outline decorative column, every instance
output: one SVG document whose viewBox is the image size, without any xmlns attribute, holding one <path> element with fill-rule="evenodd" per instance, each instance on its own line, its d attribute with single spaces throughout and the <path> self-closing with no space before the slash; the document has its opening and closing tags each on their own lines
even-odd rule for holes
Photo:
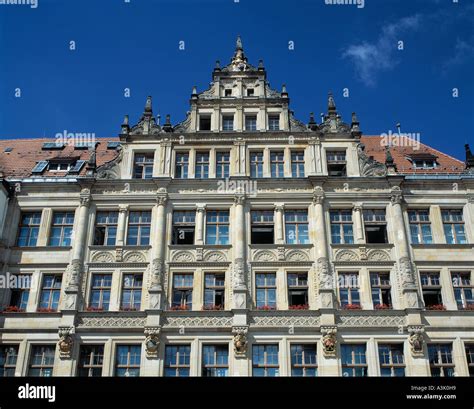
<svg viewBox="0 0 474 409">
<path fill-rule="evenodd" d="M 172 142 L 166 139 L 160 143 L 159 156 L 158 165 L 156 170 L 154 170 L 154 176 L 163 177 L 170 177 L 171 175 L 172 148 Z"/>
<path fill-rule="evenodd" d="M 403 215 L 402 206 L 403 197 L 400 188 L 397 187 L 392 190 L 390 199 L 391 203 L 393 230 L 395 233 L 395 246 L 398 257 L 397 262 L 398 275 L 403 295 L 404 308 L 421 308 L 421 305 L 417 290 L 414 273 L 415 269 L 410 257 L 408 241 Z"/>
<path fill-rule="evenodd" d="M 246 161 L 246 144 L 244 140 L 238 139 L 234 142 L 235 162 L 234 171 L 232 176 L 247 176 Z"/>
<path fill-rule="evenodd" d="M 245 227 L 245 216 L 244 212 L 245 194 L 240 194 L 235 196 L 234 201 L 234 227 L 235 231 L 234 236 L 235 241 L 233 247 L 234 259 L 232 277 L 233 298 L 232 307 L 234 309 L 241 310 L 247 308 L 247 288 L 245 280 L 246 252 Z"/>
<path fill-rule="evenodd" d="M 355 203 L 353 209 L 354 218 L 355 238 L 355 243 L 358 244 L 365 244 L 364 236 L 363 221 L 363 208 L 361 203 Z"/>
<path fill-rule="evenodd" d="M 125 240 L 126 220 L 128 209 L 128 205 L 119 205 L 119 212 L 117 224 L 116 248 L 116 261 L 121 263 L 123 255 L 123 247 L 125 244 Z"/>
<path fill-rule="evenodd" d="M 278 244 L 285 244 L 284 231 L 284 204 L 282 203 L 279 203 L 275 204 L 275 243 Z"/>
<path fill-rule="evenodd" d="M 204 242 L 204 217 L 206 206 L 206 205 L 202 203 L 198 203 L 197 205 L 196 212 L 196 217 L 195 224 L 196 228 L 195 237 L 195 245 L 203 246 Z"/>
</svg>

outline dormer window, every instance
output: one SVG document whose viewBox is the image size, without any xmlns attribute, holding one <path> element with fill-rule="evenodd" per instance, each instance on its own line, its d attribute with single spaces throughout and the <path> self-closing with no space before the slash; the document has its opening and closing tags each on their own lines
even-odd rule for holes
<svg viewBox="0 0 474 409">
<path fill-rule="evenodd" d="M 210 131 L 211 129 L 211 116 L 209 115 L 200 115 L 199 122 L 199 130 L 202 131 Z"/>
<path fill-rule="evenodd" d="M 224 96 L 227 97 L 231 97 L 232 95 L 232 89 L 225 89 L 224 92 Z"/>
<path fill-rule="evenodd" d="M 254 96 L 254 89 L 252 88 L 248 88 L 247 91 L 247 96 L 252 97 L 250 96 Z"/>
<path fill-rule="evenodd" d="M 327 159 L 327 167 L 329 176 L 335 176 L 342 177 L 347 175 L 346 168 L 346 151 L 327 151 L 326 155 Z"/>
<path fill-rule="evenodd" d="M 429 153 L 415 153 L 408 156 L 407 155 L 407 159 L 412 162 L 414 170 L 415 169 L 434 169 L 437 167 L 436 156 Z"/>
<path fill-rule="evenodd" d="M 57 161 L 52 162 L 50 161 L 48 165 L 48 170 L 54 172 L 66 172 L 70 170 L 71 166 L 71 162 L 55 162 Z"/>
</svg>

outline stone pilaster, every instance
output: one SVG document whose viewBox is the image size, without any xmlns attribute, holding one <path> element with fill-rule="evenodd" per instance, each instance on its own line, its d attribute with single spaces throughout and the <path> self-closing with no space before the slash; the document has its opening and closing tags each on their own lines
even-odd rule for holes
<svg viewBox="0 0 474 409">
<path fill-rule="evenodd" d="M 205 204 L 199 203 L 198 205 L 197 203 L 196 214 L 196 222 L 195 243 L 197 245 L 201 245 L 201 247 L 204 243 L 204 235 L 205 211 L 206 207 Z"/>
<path fill-rule="evenodd" d="M 284 229 L 284 204 L 282 203 L 277 203 L 275 206 L 275 240 L 275 244 L 285 244 Z"/>
<path fill-rule="evenodd" d="M 363 211 L 362 204 L 360 203 L 355 203 L 353 209 L 353 213 L 354 233 L 354 243 L 359 244 L 365 244 L 364 232 L 363 223 Z"/>
<path fill-rule="evenodd" d="M 233 176 L 246 176 L 247 172 L 246 159 L 246 145 L 245 141 L 241 140 L 234 141 L 235 163 Z"/>
<path fill-rule="evenodd" d="M 243 194 L 235 195 L 234 206 L 234 216 L 235 223 L 232 229 L 235 229 L 234 238 L 235 239 L 233 248 L 234 258 L 232 269 L 232 283 L 233 293 L 232 308 L 235 310 L 245 310 L 247 307 L 247 287 L 245 278 L 246 266 L 246 251 L 245 218 L 244 209 L 245 197 Z"/>
</svg>

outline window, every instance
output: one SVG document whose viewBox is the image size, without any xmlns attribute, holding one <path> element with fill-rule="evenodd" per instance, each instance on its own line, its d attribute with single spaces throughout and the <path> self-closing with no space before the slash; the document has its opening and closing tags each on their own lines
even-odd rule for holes
<svg viewBox="0 0 474 409">
<path fill-rule="evenodd" d="M 180 178 L 184 179 L 188 178 L 189 157 L 189 153 L 185 152 L 180 152 L 182 153 L 177 152 L 176 154 L 175 173 L 175 178 Z"/>
<path fill-rule="evenodd" d="M 431 376 L 436 377 L 451 377 L 455 376 L 454 371 L 454 366 L 452 358 L 452 344 L 428 344 L 428 351 L 431 374 Z"/>
<path fill-rule="evenodd" d="M 250 155 L 250 169 L 251 177 L 254 178 L 259 178 L 263 177 L 263 152 L 251 152 Z"/>
<path fill-rule="evenodd" d="M 78 372 L 78 376 L 87 377 L 98 377 L 102 376 L 102 371 L 104 351 L 104 345 L 80 345 L 80 352 Z"/>
<path fill-rule="evenodd" d="M 211 245 L 224 245 L 229 244 L 229 211 L 208 211 L 206 214 L 206 244 Z"/>
<path fill-rule="evenodd" d="M 257 129 L 257 116 L 255 115 L 246 115 L 245 118 L 245 130 L 250 131 L 256 131 Z"/>
<path fill-rule="evenodd" d="M 142 246 L 149 245 L 150 236 L 151 216 L 151 211 L 131 211 L 129 214 L 127 236 L 127 245 L 137 245 Z"/>
<path fill-rule="evenodd" d="M 389 273 L 370 273 L 372 299 L 373 305 L 375 309 L 385 309 L 392 308 L 391 289 L 390 277 Z"/>
<path fill-rule="evenodd" d="M 467 242 L 464 227 L 463 215 L 462 210 L 442 210 L 442 217 L 446 242 L 449 244 L 466 244 Z"/>
<path fill-rule="evenodd" d="M 17 246 L 24 247 L 29 247 L 36 246 L 38 235 L 41 218 L 41 212 L 30 212 L 26 213 L 22 213 L 19 228 L 19 233 L 17 241 Z"/>
<path fill-rule="evenodd" d="M 284 175 L 284 152 L 282 151 L 272 151 L 270 155 L 271 163 L 271 176 L 275 178 L 278 177 L 283 177 Z"/>
<path fill-rule="evenodd" d="M 252 358 L 253 376 L 264 377 L 272 377 L 279 376 L 278 344 L 262 344 L 260 345 L 253 345 L 252 352 Z"/>
<path fill-rule="evenodd" d="M 232 115 L 224 115 L 223 118 L 223 131 L 233 131 L 234 129 L 234 116 Z"/>
<path fill-rule="evenodd" d="M 206 273 L 205 276 L 204 306 L 204 310 L 220 310 L 224 309 L 225 289 L 225 274 L 221 273 Z"/>
<path fill-rule="evenodd" d="M 335 176 L 342 177 L 347 175 L 346 166 L 346 151 L 326 151 L 327 164 L 328 174 L 330 176 Z"/>
<path fill-rule="evenodd" d="M 311 377 L 317 375 L 317 353 L 316 344 L 292 344 L 290 348 L 291 352 L 291 376 L 298 377 Z"/>
<path fill-rule="evenodd" d="M 432 308 L 436 309 L 438 306 L 442 306 L 442 300 L 440 278 L 439 273 L 421 273 L 421 279 L 422 291 L 424 303 L 426 308 L 430 309 Z"/>
<path fill-rule="evenodd" d="M 411 240 L 412 244 L 432 244 L 432 236 L 429 217 L 429 210 L 409 210 L 408 213 L 410 228 Z"/>
<path fill-rule="evenodd" d="M 309 244 L 308 227 L 308 216 L 306 210 L 294 210 L 290 211 L 285 211 L 285 222 L 286 244 Z"/>
<path fill-rule="evenodd" d="M 276 309 L 276 273 L 256 273 L 256 305 L 257 309 L 267 310 L 271 310 Z"/>
<path fill-rule="evenodd" d="M 146 153 L 136 153 L 134 157 L 134 168 L 133 179 L 148 179 L 152 178 L 153 171 L 154 153 L 152 152 L 148 152 Z"/>
<path fill-rule="evenodd" d="M 71 162 L 49 161 L 48 168 L 49 171 L 54 172 L 68 172 L 71 167 Z"/>
<path fill-rule="evenodd" d="M 195 178 L 200 179 L 205 179 L 209 178 L 209 152 L 201 152 L 197 151 L 196 154 L 195 174 Z"/>
<path fill-rule="evenodd" d="M 247 88 L 247 96 L 254 96 L 254 89 L 252 88 Z"/>
<path fill-rule="evenodd" d="M 204 345 L 202 353 L 202 377 L 224 377 L 228 375 L 228 345 Z"/>
<path fill-rule="evenodd" d="M 138 377 L 140 374 L 141 346 L 141 345 L 118 345 L 116 352 L 116 360 L 115 375 L 119 377 Z"/>
<path fill-rule="evenodd" d="M 173 214 L 173 229 L 172 244 L 179 245 L 194 244 L 195 218 L 195 211 L 175 211 Z"/>
<path fill-rule="evenodd" d="M 471 280 L 471 276 L 469 272 L 452 273 L 452 280 L 454 293 L 458 309 L 474 309 L 473 286 Z"/>
<path fill-rule="evenodd" d="M 53 373 L 54 360 L 55 352 L 55 345 L 34 345 L 31 350 L 29 370 L 28 371 L 28 376 L 45 377 L 51 377 Z"/>
<path fill-rule="evenodd" d="M 94 245 L 99 245 L 114 246 L 116 242 L 116 238 L 118 218 L 118 211 L 101 211 L 97 212 L 94 239 Z"/>
<path fill-rule="evenodd" d="M 305 176 L 304 165 L 305 164 L 304 159 L 304 151 L 292 151 L 291 154 L 292 177 L 297 178 L 301 178 Z"/>
<path fill-rule="evenodd" d="M 385 209 L 367 209 L 363 211 L 363 212 L 366 242 L 367 244 L 382 243 L 388 243 L 387 233 L 386 228 L 386 224 Z"/>
<path fill-rule="evenodd" d="M 15 278 L 15 288 L 11 288 L 11 293 L 9 306 L 11 310 L 15 310 L 19 312 L 26 311 L 28 303 L 29 296 L 31 284 L 31 277 L 32 276 L 28 275 L 19 274 L 14 276 Z"/>
<path fill-rule="evenodd" d="M 232 89 L 225 89 L 224 91 L 224 95 L 225 97 L 229 97 L 232 96 Z"/>
<path fill-rule="evenodd" d="M 403 349 L 403 344 L 379 344 L 378 348 L 380 365 L 381 376 L 394 377 L 405 377 L 405 367 Z"/>
<path fill-rule="evenodd" d="M 167 345 L 165 348 L 165 361 L 164 376 L 169 377 L 190 377 L 190 359 L 191 345 Z"/>
<path fill-rule="evenodd" d="M 200 115 L 199 120 L 199 130 L 202 131 L 210 131 L 211 129 L 211 116 L 209 115 Z"/>
<path fill-rule="evenodd" d="M 173 286 L 172 303 L 171 310 L 191 310 L 192 308 L 193 279 L 193 274 L 174 274 L 173 279 Z"/>
<path fill-rule="evenodd" d="M 308 309 L 308 277 L 307 273 L 287 273 L 288 291 L 288 297 L 289 309 Z"/>
<path fill-rule="evenodd" d="M 342 375 L 346 377 L 367 377 L 366 345 L 364 344 L 342 344 L 341 347 L 341 352 L 342 356 L 341 360 L 342 364 Z"/>
<path fill-rule="evenodd" d="M 62 282 L 62 275 L 45 275 L 43 278 L 43 282 L 38 310 L 39 312 L 44 311 L 57 311 L 60 297 L 61 286 Z"/>
<path fill-rule="evenodd" d="M 49 246 L 71 246 L 71 239 L 74 221 L 74 212 L 54 212 L 52 222 L 49 241 Z"/>
<path fill-rule="evenodd" d="M 436 168 L 437 164 L 435 159 L 428 159 L 424 160 L 413 160 L 413 164 L 415 169 L 432 169 Z"/>
<path fill-rule="evenodd" d="M 93 274 L 92 276 L 91 293 L 89 306 L 89 310 L 108 311 L 109 307 L 111 290 L 112 282 L 112 274 Z"/>
<path fill-rule="evenodd" d="M 251 244 L 274 244 L 274 210 L 252 210 L 251 213 Z"/>
<path fill-rule="evenodd" d="M 466 344 L 465 350 L 466 352 L 468 366 L 469 372 L 469 376 L 474 376 L 474 344 Z"/>
<path fill-rule="evenodd" d="M 141 304 L 141 300 L 143 280 L 143 274 L 124 274 L 123 279 L 121 310 L 130 310 L 135 311 L 140 310 Z"/>
<path fill-rule="evenodd" d="M 17 359 L 18 355 L 18 345 L 0 345 L 0 377 L 11 377 L 15 376 L 15 372 Z"/>
<path fill-rule="evenodd" d="M 274 115 L 270 115 L 268 116 L 269 130 L 272 131 L 279 131 L 280 129 L 280 115 L 278 114 Z"/>
<path fill-rule="evenodd" d="M 230 162 L 230 152 L 217 152 L 216 155 L 216 177 L 219 178 L 228 178 L 229 176 Z"/>
<path fill-rule="evenodd" d="M 330 212 L 331 234 L 331 240 L 333 244 L 354 244 L 353 230 L 352 215 L 352 210 L 334 210 Z"/>
<path fill-rule="evenodd" d="M 339 293 L 340 303 L 342 307 L 347 308 L 351 308 L 353 305 L 355 308 L 360 307 L 359 282 L 359 277 L 358 273 L 339 273 Z"/>
</svg>

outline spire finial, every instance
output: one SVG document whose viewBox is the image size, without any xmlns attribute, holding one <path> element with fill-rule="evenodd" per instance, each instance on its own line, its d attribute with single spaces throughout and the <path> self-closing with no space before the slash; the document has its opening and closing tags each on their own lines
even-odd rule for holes
<svg viewBox="0 0 474 409">
<path fill-rule="evenodd" d="M 474 156 L 472 152 L 471 151 L 469 144 L 465 144 L 466 161 L 465 159 L 466 170 L 467 169 L 474 169 Z"/>
<path fill-rule="evenodd" d="M 335 111 L 336 109 L 335 101 L 333 95 L 334 94 L 330 91 L 328 94 L 328 111 Z"/>
<path fill-rule="evenodd" d="M 146 100 L 145 108 L 145 112 L 150 112 L 151 114 L 152 110 L 152 97 L 150 96 L 148 96 Z"/>
<path fill-rule="evenodd" d="M 237 36 L 236 45 L 236 51 L 238 50 L 242 50 L 243 52 L 243 47 L 241 37 L 240 35 Z"/>
</svg>

